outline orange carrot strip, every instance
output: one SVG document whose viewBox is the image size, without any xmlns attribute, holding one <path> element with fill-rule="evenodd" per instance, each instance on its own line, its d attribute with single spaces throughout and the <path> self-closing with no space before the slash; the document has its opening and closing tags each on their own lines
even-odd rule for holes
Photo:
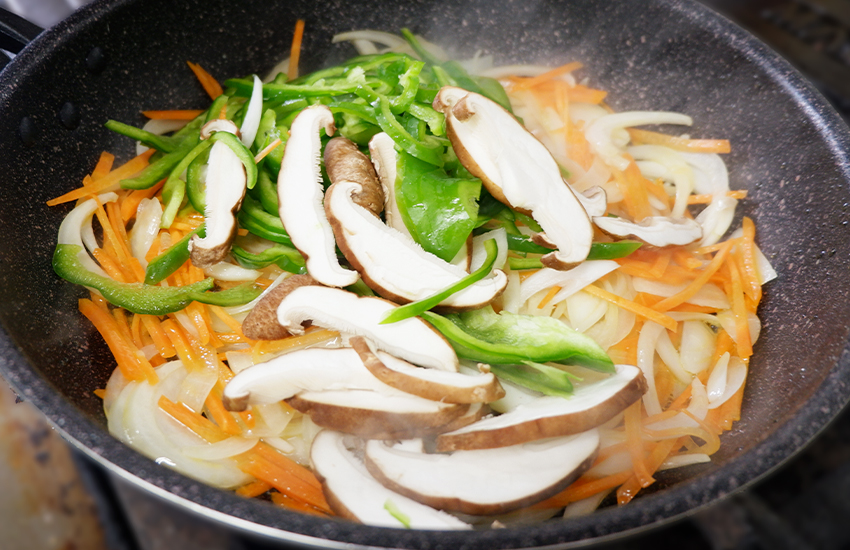
<svg viewBox="0 0 850 550">
<path fill-rule="evenodd" d="M 700 268 L 704 263 L 697 258 L 692 253 L 685 249 L 680 247 L 673 248 L 673 260 L 680 266 L 690 271 Z"/>
<path fill-rule="evenodd" d="M 115 318 L 106 311 L 89 300 L 82 299 L 78 302 L 80 312 L 89 319 L 101 335 L 115 358 L 119 368 L 124 376 L 129 380 L 147 381 L 153 385 L 157 382 L 158 378 L 153 368 L 140 351 L 129 341 L 124 337 Z"/>
<path fill-rule="evenodd" d="M 142 114 L 149 119 L 181 120 L 192 120 L 201 115 L 205 111 L 201 110 L 148 110 L 146 111 L 142 111 Z"/>
<path fill-rule="evenodd" d="M 269 354 L 276 354 L 285 351 L 293 351 L 311 345 L 323 342 L 338 337 L 339 333 L 335 331 L 322 329 L 309 332 L 303 335 L 285 338 L 280 340 L 262 341 L 257 341 L 252 350 L 252 356 L 256 364 L 263 361 L 265 356 Z"/>
<path fill-rule="evenodd" d="M 256 155 L 254 159 L 255 163 L 259 163 L 262 159 L 280 145 L 282 144 L 282 141 L 278 138 L 273 141 Z"/>
<path fill-rule="evenodd" d="M 201 344 L 205 345 L 210 342 L 211 332 L 203 315 L 203 304 L 196 302 L 192 302 L 184 309 L 190 319 L 198 330 L 199 339 Z"/>
<path fill-rule="evenodd" d="M 119 282 L 125 283 L 130 281 L 132 278 L 124 272 L 119 262 L 115 259 L 103 249 L 97 248 L 92 253 L 94 257 L 109 277 Z"/>
<path fill-rule="evenodd" d="M 710 194 L 702 194 L 698 195 L 690 195 L 687 200 L 687 204 L 691 205 L 698 204 L 707 204 L 713 201 L 714 196 Z M 740 200 L 746 198 L 748 193 L 747 190 L 731 190 L 726 193 L 726 196 L 732 198 Z"/>
<path fill-rule="evenodd" d="M 222 400 L 222 386 L 218 383 L 208 395 L 205 401 L 205 405 L 213 421 L 226 433 L 232 435 L 241 435 L 242 431 L 238 424 L 231 413 L 225 409 Z"/>
<path fill-rule="evenodd" d="M 552 300 L 557 293 L 561 290 L 560 286 L 554 285 L 549 291 L 545 297 L 540 302 L 537 307 L 538 309 L 542 309 L 548 302 Z"/>
<path fill-rule="evenodd" d="M 607 95 L 607 91 L 590 88 L 583 85 L 579 84 L 573 87 L 567 87 L 567 96 L 570 101 L 595 104 L 599 104 L 603 102 Z"/>
<path fill-rule="evenodd" d="M 628 444 L 628 449 L 632 462 L 632 466 L 636 477 L 639 481 L 641 487 L 647 487 L 655 481 L 648 469 L 644 457 L 644 448 L 641 431 L 641 414 L 642 402 L 639 400 L 626 408 L 624 416 L 624 426 Z"/>
<path fill-rule="evenodd" d="M 655 322 L 672 331 L 676 331 L 678 327 L 678 323 L 672 318 L 651 308 L 647 307 L 604 290 L 594 285 L 588 285 L 583 291 L 614 304 L 635 314 Z"/>
<path fill-rule="evenodd" d="M 289 472 L 293 476 L 303 481 L 313 487 L 319 489 L 321 488 L 321 484 L 313 473 L 305 467 L 298 464 L 281 453 L 266 443 L 261 442 L 250 452 L 268 460 L 280 466 Z"/>
<path fill-rule="evenodd" d="M 300 57 L 301 48 L 305 23 L 303 19 L 298 19 L 295 26 L 291 48 L 291 50 L 287 75 L 288 80 L 293 80 L 298 77 L 298 68 Z"/>
<path fill-rule="evenodd" d="M 262 495 L 272 489 L 271 485 L 264 481 L 260 480 L 255 480 L 237 488 L 235 491 L 238 495 L 248 498 L 253 498 Z"/>
<path fill-rule="evenodd" d="M 534 508 L 560 508 L 570 503 L 585 499 L 601 492 L 609 490 L 620 485 L 629 479 L 633 475 L 631 471 L 621 472 L 597 479 L 589 479 L 581 478 L 560 493 L 535 505 Z"/>
<path fill-rule="evenodd" d="M 176 403 L 164 396 L 161 396 L 158 402 L 158 406 L 167 414 L 202 438 L 211 443 L 216 443 L 222 441 L 230 436 L 210 420 L 197 413 L 182 403 Z"/>
<path fill-rule="evenodd" d="M 743 237 L 739 248 L 740 258 L 740 266 L 744 284 L 745 291 L 752 299 L 756 304 L 760 302 L 762 293 L 756 257 L 755 232 L 755 226 L 752 220 L 748 217 L 744 217 L 742 223 Z"/>
<path fill-rule="evenodd" d="M 198 64 L 187 61 L 188 65 L 195 75 L 197 79 L 212 100 L 214 100 L 224 92 L 221 86 L 214 77 Z"/>
<path fill-rule="evenodd" d="M 517 89 L 527 89 L 538 85 L 563 75 L 582 68 L 583 64 L 580 62 L 574 61 L 552 69 L 534 77 L 526 78 L 516 79 L 513 87 Z"/>
<path fill-rule="evenodd" d="M 659 312 L 667 311 L 685 302 L 694 296 L 699 290 L 724 263 L 734 243 L 730 240 L 725 243 L 712 260 L 699 276 L 684 289 L 678 293 L 654 305 L 652 309 Z"/>
<path fill-rule="evenodd" d="M 96 181 L 107 175 L 111 171 L 114 161 L 115 156 L 107 151 L 102 152 L 98 162 L 92 172 L 91 177 L 92 182 Z"/>
<path fill-rule="evenodd" d="M 315 487 L 296 477 L 281 465 L 280 461 L 273 461 L 254 452 L 250 452 L 245 455 L 235 457 L 239 468 L 244 472 L 268 483 L 280 492 L 330 514 L 330 508 L 320 488 Z"/>
<path fill-rule="evenodd" d="M 94 390 L 93 391 L 94 394 L 101 399 L 104 399 L 106 395 L 106 390 L 104 389 L 99 388 Z"/>
<path fill-rule="evenodd" d="M 649 201 L 647 190 L 644 181 L 645 180 L 635 162 L 631 161 L 624 171 L 614 170 L 613 173 L 617 185 L 623 194 L 624 200 L 624 204 L 626 211 L 633 220 L 638 222 L 652 215 L 652 211 Z"/>
<path fill-rule="evenodd" d="M 637 144 L 644 144 L 663 145 L 679 151 L 688 152 L 721 153 L 729 153 L 731 149 L 729 140 L 721 139 L 689 139 L 641 129 L 631 128 L 628 131 L 633 142 Z"/>
<path fill-rule="evenodd" d="M 180 325 L 172 319 L 167 319 L 160 324 L 175 350 L 178 357 L 184 364 L 188 370 L 203 370 L 205 366 L 200 358 L 197 357 L 186 338 L 186 335 Z"/>
<path fill-rule="evenodd" d="M 127 321 L 125 311 L 121 308 L 116 308 L 112 310 L 113 319 L 114 318 L 121 333 L 128 342 L 132 342 L 138 347 L 133 340 L 132 332 L 129 324 Z"/>
<path fill-rule="evenodd" d="M 47 201 L 47 206 L 53 206 L 67 202 L 74 201 L 94 193 L 99 193 L 107 189 L 113 185 L 137 173 L 147 166 L 149 158 L 155 151 L 151 149 L 138 156 L 96 181 L 94 181 L 89 185 L 78 188 L 56 198 Z"/>
<path fill-rule="evenodd" d="M 653 473 L 658 469 L 670 453 L 677 445 L 677 439 L 670 439 L 659 442 L 655 447 L 646 460 L 647 468 Z M 635 474 L 619 487 L 617 491 L 617 496 L 618 504 L 622 505 L 627 503 L 639 492 L 641 488 L 645 488 L 637 474 Z"/>
<path fill-rule="evenodd" d="M 132 191 L 121 203 L 121 217 L 124 223 L 126 223 L 135 216 L 140 202 L 144 199 L 153 197 L 164 185 L 165 180 L 163 180 L 148 189 L 141 189 Z"/>
<path fill-rule="evenodd" d="M 151 337 L 160 355 L 167 358 L 175 355 L 176 353 L 168 338 L 163 330 L 157 317 L 152 315 L 137 315 L 141 321 L 148 333 Z"/>
<path fill-rule="evenodd" d="M 726 266 L 728 270 L 732 284 L 731 304 L 735 319 L 736 335 L 737 336 L 736 343 L 739 356 L 743 359 L 748 359 L 752 354 L 752 344 L 749 326 L 748 315 L 748 311 L 745 303 L 743 286 L 741 278 L 737 268 L 733 262 L 727 262 Z"/>
<path fill-rule="evenodd" d="M 323 517 L 329 515 L 325 512 L 307 504 L 294 499 L 280 492 L 272 492 L 270 495 L 272 502 L 277 505 L 291 510 L 303 513 Z"/>
</svg>

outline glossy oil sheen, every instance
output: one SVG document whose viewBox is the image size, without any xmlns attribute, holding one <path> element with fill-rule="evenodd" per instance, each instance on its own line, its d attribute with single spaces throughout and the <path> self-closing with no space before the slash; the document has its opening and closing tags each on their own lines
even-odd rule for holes
<svg viewBox="0 0 850 550">
<path fill-rule="evenodd" d="M 847 127 L 814 90 L 782 60 L 744 32 L 696 3 L 655 0 L 647 2 L 474 0 L 470 2 L 338 1 L 129 0 L 94 3 L 36 40 L 0 74 L 0 321 L 5 330 L 0 347 L 0 370 L 24 398 L 34 403 L 79 446 L 133 475 L 137 483 L 160 495 L 176 495 L 184 508 L 236 529 L 254 529 L 259 539 L 297 541 L 298 545 L 338 547 L 343 543 L 403 548 L 489 549 L 572 545 L 624 535 L 685 514 L 757 479 L 799 449 L 836 415 L 848 398 L 848 360 L 850 229 Z M 673 110 L 694 116 L 693 136 L 730 138 L 733 152 L 727 156 L 732 188 L 749 190 L 738 212 L 756 219 L 759 242 L 780 275 L 768 286 L 760 314 L 765 326 L 751 366 L 742 420 L 722 438 L 724 445 L 711 464 L 664 477 L 658 486 L 626 507 L 603 510 L 589 518 L 473 533 L 390 530 L 293 514 L 196 483 L 137 454 L 108 436 L 100 402 L 91 391 L 104 385 L 113 364 L 100 339 L 76 312 L 76 300 L 86 292 L 54 277 L 49 264 L 58 225 L 70 206 L 47 209 L 45 201 L 77 186 L 103 150 L 115 151 L 123 161 L 132 155 L 132 143 L 102 128 L 108 118 L 141 125 L 140 109 L 205 108 L 209 102 L 184 63 L 198 62 L 221 80 L 267 70 L 288 53 L 295 18 L 307 19 L 301 68 L 314 69 L 354 54 L 348 46 L 329 46 L 332 34 L 361 27 L 395 31 L 405 25 L 467 58 L 479 49 L 495 55 L 497 63 L 527 62 L 554 65 L 573 60 L 583 61 L 593 84 L 608 91 L 614 109 Z"/>
</svg>

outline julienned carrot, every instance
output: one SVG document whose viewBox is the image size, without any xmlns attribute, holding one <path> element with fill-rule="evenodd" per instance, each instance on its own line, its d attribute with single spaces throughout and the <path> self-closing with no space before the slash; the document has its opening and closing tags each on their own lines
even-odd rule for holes
<svg viewBox="0 0 850 550">
<path fill-rule="evenodd" d="M 294 499 L 282 493 L 276 491 L 269 494 L 274 505 L 275 504 L 293 511 L 297 511 L 302 513 L 324 517 L 326 517 L 328 514 L 311 506 Z"/>
<path fill-rule="evenodd" d="M 727 262 L 726 267 L 729 273 L 732 283 L 731 304 L 735 319 L 736 335 L 736 343 L 738 354 L 742 359 L 748 359 L 752 354 L 752 341 L 749 327 L 748 312 L 745 302 L 743 284 L 735 262 Z"/>
<path fill-rule="evenodd" d="M 195 354 L 188 342 L 185 334 L 179 324 L 172 319 L 162 321 L 161 326 L 163 330 L 173 346 L 178 357 L 183 363 L 189 371 L 196 370 L 201 370 L 205 368 L 204 364 Z"/>
<path fill-rule="evenodd" d="M 513 79 L 513 87 L 516 89 L 528 89 L 563 75 L 582 68 L 583 64 L 580 62 L 574 61 L 552 69 L 534 77 L 526 78 L 519 78 Z"/>
<path fill-rule="evenodd" d="M 152 315 L 137 315 L 141 321 L 154 343 L 160 355 L 166 358 L 173 357 L 176 353 L 167 336 L 163 330 L 157 317 Z"/>
<path fill-rule="evenodd" d="M 306 482 L 294 476 L 276 461 L 272 461 L 256 453 L 251 452 L 236 457 L 239 468 L 244 472 L 268 483 L 280 492 L 326 513 L 330 514 L 331 510 L 322 492 L 321 488 L 317 488 Z"/>
<path fill-rule="evenodd" d="M 339 336 L 339 333 L 331 330 L 322 329 L 311 331 L 299 336 L 294 336 L 279 340 L 259 341 L 252 347 L 252 356 L 255 363 L 263 361 L 265 356 L 269 354 L 277 354 L 286 351 L 292 351 L 330 340 Z"/>
<path fill-rule="evenodd" d="M 546 306 L 551 299 L 561 290 L 561 286 L 556 285 L 551 287 L 548 293 L 544 297 L 536 308 L 541 309 Z"/>
<path fill-rule="evenodd" d="M 125 273 L 119 261 L 115 259 L 105 250 L 101 248 L 97 248 L 92 251 L 92 255 L 104 271 L 113 279 L 119 282 L 124 283 L 131 282 L 132 278 L 130 275 Z"/>
<path fill-rule="evenodd" d="M 595 89 L 579 84 L 575 86 L 568 86 L 566 90 L 566 94 L 570 101 L 574 102 L 589 103 L 598 105 L 602 103 L 607 96 L 607 92 L 603 90 Z"/>
<path fill-rule="evenodd" d="M 624 416 L 624 427 L 628 444 L 628 451 L 632 461 L 632 465 L 635 475 L 640 482 L 641 487 L 647 487 L 655 481 L 645 462 L 644 453 L 644 449 L 641 431 L 641 418 L 642 402 L 638 400 L 626 408 Z"/>
<path fill-rule="evenodd" d="M 94 304 L 91 300 L 81 299 L 79 303 L 79 310 L 85 317 L 89 319 L 101 335 L 115 358 L 122 373 L 128 380 L 143 381 L 155 384 L 158 380 L 156 373 L 139 349 L 134 346 L 122 333 L 115 319 L 104 309 Z"/>
<path fill-rule="evenodd" d="M 744 217 L 742 221 L 742 228 L 743 234 L 740 246 L 735 249 L 739 260 L 739 266 L 743 280 L 744 290 L 756 304 L 760 303 L 762 292 L 756 257 L 755 232 L 755 225 L 749 217 Z"/>
<path fill-rule="evenodd" d="M 268 483 L 261 480 L 255 480 L 244 485 L 236 489 L 235 492 L 241 496 L 248 498 L 253 498 L 261 495 L 269 491 L 273 487 Z"/>
<path fill-rule="evenodd" d="M 115 157 L 110 153 L 105 151 L 102 152 L 98 162 L 93 170 L 91 174 L 91 179 L 93 182 L 98 180 L 107 175 L 112 169 Z"/>
<path fill-rule="evenodd" d="M 641 144 L 663 145 L 679 151 L 688 152 L 717 153 L 729 153 L 731 150 L 730 141 L 723 139 L 689 139 L 640 129 L 630 128 L 628 131 L 633 142 Z"/>
<path fill-rule="evenodd" d="M 176 403 L 164 396 L 161 396 L 158 402 L 158 406 L 167 414 L 202 438 L 211 443 L 216 443 L 224 440 L 230 437 L 221 428 L 208 419 L 194 411 L 182 403 Z"/>
<path fill-rule="evenodd" d="M 633 220 L 639 221 L 652 215 L 652 209 L 650 205 L 644 176 L 641 173 L 635 162 L 631 161 L 624 171 L 614 170 L 613 174 L 618 187 L 621 191 L 624 198 L 623 202 L 626 211 Z"/>
<path fill-rule="evenodd" d="M 298 77 L 298 69 L 305 22 L 304 20 L 300 19 L 296 21 L 291 48 L 290 56 L 287 74 L 288 80 L 293 80 Z"/>
<path fill-rule="evenodd" d="M 222 385 L 218 383 L 209 393 L 204 403 L 213 421 L 226 433 L 232 435 L 241 435 L 242 431 L 238 424 L 231 413 L 225 409 L 222 400 Z"/>
<path fill-rule="evenodd" d="M 655 310 L 609 292 L 594 285 L 589 285 L 582 290 L 601 299 L 611 302 L 620 307 L 659 324 L 672 331 L 677 331 L 678 324 L 674 319 Z"/>
<path fill-rule="evenodd" d="M 149 119 L 172 120 L 192 120 L 201 115 L 205 111 L 201 110 L 148 110 L 146 111 L 142 111 L 142 114 Z"/>
<path fill-rule="evenodd" d="M 92 180 L 89 185 L 78 188 L 56 198 L 47 201 L 47 206 L 53 206 L 67 202 L 75 201 L 88 195 L 100 193 L 119 183 L 121 180 L 126 179 L 140 171 L 148 165 L 149 159 L 156 150 L 150 149 L 138 156 L 96 181 Z"/>
<path fill-rule="evenodd" d="M 197 79 L 212 100 L 214 100 L 222 94 L 223 90 L 221 86 L 214 77 L 198 64 L 187 61 L 187 64 L 195 75 Z"/>
<path fill-rule="evenodd" d="M 572 502 L 576 502 L 616 487 L 628 480 L 634 473 L 630 470 L 621 472 L 597 479 L 585 478 L 581 478 L 568 487 L 563 491 L 548 499 L 534 505 L 534 508 L 560 508 Z"/>
<path fill-rule="evenodd" d="M 677 446 L 677 439 L 668 439 L 657 444 L 646 460 L 646 467 L 652 474 L 658 469 L 671 452 Z M 617 493 L 618 504 L 625 504 L 631 500 L 641 489 L 646 487 L 636 473 L 618 488 Z"/>
<path fill-rule="evenodd" d="M 714 199 L 714 195 L 708 194 L 702 194 L 698 195 L 690 195 L 687 200 L 687 204 L 691 205 L 700 204 L 708 204 Z M 732 198 L 740 200 L 747 197 L 747 190 L 732 190 L 727 192 L 726 191 L 726 196 Z"/>
<path fill-rule="evenodd" d="M 254 159 L 255 163 L 259 163 L 262 159 L 270 153 L 276 148 L 282 144 L 282 141 L 278 138 L 273 141 L 256 155 Z"/>
<path fill-rule="evenodd" d="M 734 243 L 728 240 L 720 249 L 712 260 L 699 276 L 684 289 L 678 293 L 656 304 L 652 309 L 659 312 L 669 311 L 668 310 L 685 302 L 694 296 L 708 281 L 714 273 L 718 271 L 725 261 Z"/>
</svg>

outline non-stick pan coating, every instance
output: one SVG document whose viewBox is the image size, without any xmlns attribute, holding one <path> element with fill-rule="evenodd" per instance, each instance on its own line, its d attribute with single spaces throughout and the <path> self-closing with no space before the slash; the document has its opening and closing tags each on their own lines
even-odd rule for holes
<svg viewBox="0 0 850 550">
<path fill-rule="evenodd" d="M 0 316 L 6 335 L 1 342 L 0 370 L 24 398 L 33 402 L 86 453 L 136 476 L 137 483 L 198 513 L 273 538 L 334 541 L 407 548 L 487 549 L 540 546 L 618 535 L 677 516 L 712 501 L 761 476 L 808 442 L 847 402 L 850 250 L 847 127 L 814 90 L 786 63 L 732 24 L 692 2 L 530 1 L 316 1 L 130 0 L 94 3 L 34 41 L 0 76 Z M 266 70 L 287 54 L 296 18 L 307 19 L 301 69 L 314 69 L 354 53 L 346 46 L 329 46 L 335 32 L 363 28 L 396 31 L 405 25 L 467 58 L 478 50 L 495 55 L 497 63 L 528 62 L 553 65 L 572 60 L 584 61 L 592 84 L 607 90 L 614 109 L 675 110 L 694 116 L 693 137 L 729 138 L 734 151 L 727 157 L 733 189 L 749 190 L 738 212 L 756 219 L 759 242 L 781 276 L 767 287 L 761 313 L 765 326 L 751 366 L 742 420 L 726 436 L 712 463 L 665 476 L 653 491 L 625 507 L 606 509 L 586 519 L 475 533 L 443 533 L 382 529 L 299 515 L 204 486 L 157 465 L 114 440 L 107 434 L 100 400 L 91 392 L 104 386 L 113 364 L 98 336 L 76 311 L 76 300 L 86 293 L 54 276 L 49 264 L 59 223 L 70 207 L 46 208 L 45 201 L 77 186 L 104 149 L 118 153 L 120 161 L 132 156 L 132 144 L 102 128 L 108 117 L 140 125 L 142 109 L 204 108 L 209 103 L 184 62 L 199 62 L 220 80 Z"/>
</svg>

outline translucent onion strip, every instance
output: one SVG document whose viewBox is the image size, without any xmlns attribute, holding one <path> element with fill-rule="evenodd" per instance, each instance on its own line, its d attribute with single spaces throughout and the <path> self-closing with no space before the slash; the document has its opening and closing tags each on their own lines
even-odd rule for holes
<svg viewBox="0 0 850 550">
<path fill-rule="evenodd" d="M 725 367 L 724 372 L 718 372 L 715 379 L 715 373 L 718 369 L 714 369 L 708 379 L 708 387 L 710 388 L 708 409 L 715 409 L 727 401 L 739 390 L 746 380 L 748 370 L 747 367 L 741 359 L 737 357 L 730 357 Z"/>
<path fill-rule="evenodd" d="M 183 453 L 188 457 L 202 460 L 219 460 L 233 457 L 248 451 L 258 444 L 259 438 L 247 438 L 234 436 L 215 443 L 187 447 L 183 449 Z"/>
<path fill-rule="evenodd" d="M 646 321 L 640 332 L 638 340 L 637 358 L 638 368 L 640 368 L 646 379 L 648 388 L 643 397 L 644 406 L 648 415 L 653 416 L 661 413 L 662 411 L 655 383 L 655 358 L 657 342 L 661 334 L 665 329 L 660 325 L 651 321 Z"/>
<path fill-rule="evenodd" d="M 159 232 L 163 211 L 161 202 L 157 199 L 151 199 L 145 198 L 140 201 L 136 214 L 136 220 L 131 231 L 130 238 L 130 247 L 132 255 L 137 259 L 143 268 L 146 268 L 148 264 L 146 256 Z"/>
<path fill-rule="evenodd" d="M 521 283 L 520 301 L 524 303 L 533 295 L 545 289 L 549 289 L 553 286 L 558 286 L 562 289 L 550 300 L 555 303 L 563 300 L 616 269 L 620 266 L 616 262 L 609 260 L 596 260 L 594 261 L 586 261 L 570 271 L 560 271 L 548 268 L 541 269 Z"/>
<path fill-rule="evenodd" d="M 693 296 L 686 301 L 686 303 L 713 308 L 720 310 L 731 308 L 728 298 L 723 290 L 711 283 L 707 283 Z M 638 277 L 634 277 L 632 281 L 636 291 L 663 297 L 670 297 L 676 295 L 686 288 L 688 284 L 675 285 L 663 283 Z"/>
</svg>

